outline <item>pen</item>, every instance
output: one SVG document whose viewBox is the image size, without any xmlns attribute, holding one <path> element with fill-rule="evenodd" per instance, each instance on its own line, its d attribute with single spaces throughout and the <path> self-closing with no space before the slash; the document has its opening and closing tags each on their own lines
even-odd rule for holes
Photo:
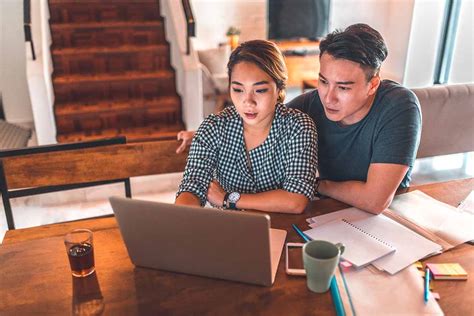
<svg viewBox="0 0 474 316">
<path fill-rule="evenodd" d="M 430 277 L 430 273 L 428 268 L 426 268 L 425 271 L 425 278 L 424 295 L 424 301 L 425 303 L 428 302 L 429 290 Z"/>
<path fill-rule="evenodd" d="M 344 308 L 340 294 L 335 277 L 333 276 L 330 283 L 330 291 L 333 299 L 333 303 L 335 307 L 337 316 L 345 316 L 345 312 Z"/>
<path fill-rule="evenodd" d="M 306 242 L 311 241 L 312 239 L 298 228 L 295 224 L 292 224 L 293 229 L 297 232 L 297 234 L 301 236 L 305 241 Z"/>
</svg>

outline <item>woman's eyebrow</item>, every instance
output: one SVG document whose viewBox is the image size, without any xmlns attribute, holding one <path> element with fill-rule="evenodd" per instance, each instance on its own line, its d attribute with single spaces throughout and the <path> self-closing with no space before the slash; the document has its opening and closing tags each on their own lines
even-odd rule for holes
<svg viewBox="0 0 474 316">
<path fill-rule="evenodd" d="M 265 81 L 260 81 L 253 84 L 254 86 L 256 85 L 260 85 L 269 84 L 269 81 L 263 80 Z M 232 81 L 231 84 L 239 85 L 243 86 L 243 84 L 237 81 Z"/>
</svg>

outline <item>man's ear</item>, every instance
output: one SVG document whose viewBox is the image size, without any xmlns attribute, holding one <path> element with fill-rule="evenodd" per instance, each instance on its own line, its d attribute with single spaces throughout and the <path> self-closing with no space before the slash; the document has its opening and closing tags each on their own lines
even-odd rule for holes
<svg viewBox="0 0 474 316">
<path fill-rule="evenodd" d="M 369 96 L 373 95 L 375 94 L 377 90 L 380 85 L 381 81 L 379 74 L 377 74 L 373 76 L 369 82 L 369 90 L 368 92 Z"/>
</svg>

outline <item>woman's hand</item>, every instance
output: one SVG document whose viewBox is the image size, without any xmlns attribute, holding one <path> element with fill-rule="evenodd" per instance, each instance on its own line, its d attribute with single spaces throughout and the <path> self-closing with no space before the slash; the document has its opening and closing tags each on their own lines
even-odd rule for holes
<svg viewBox="0 0 474 316">
<path fill-rule="evenodd" d="M 222 207 L 223 207 L 224 198 L 226 193 L 221 186 L 216 180 L 214 180 L 210 183 L 209 188 L 207 194 L 207 198 L 210 203 L 215 206 Z"/>
<path fill-rule="evenodd" d="M 177 148 L 176 153 L 178 154 L 183 152 L 186 148 L 186 147 L 190 146 L 195 133 L 195 131 L 180 131 L 177 135 L 177 140 L 182 140 L 182 141 L 181 145 Z"/>
</svg>

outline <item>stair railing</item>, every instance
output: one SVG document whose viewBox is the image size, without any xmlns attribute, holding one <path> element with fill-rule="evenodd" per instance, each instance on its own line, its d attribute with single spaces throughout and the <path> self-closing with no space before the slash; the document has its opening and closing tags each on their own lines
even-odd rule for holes
<svg viewBox="0 0 474 316">
<path fill-rule="evenodd" d="M 31 4 L 30 0 L 24 0 L 23 6 L 24 20 L 24 26 L 25 42 L 30 42 L 31 51 L 32 53 L 32 59 L 36 61 L 36 56 L 34 46 L 33 39 L 31 31 Z"/>
<path fill-rule="evenodd" d="M 185 12 L 185 7 L 191 8 L 188 0 L 185 6 L 182 1 L 170 0 L 160 0 L 160 12 L 164 18 L 166 39 L 170 45 L 171 60 L 171 64 L 176 73 L 176 89 L 182 100 L 182 117 L 187 129 L 192 130 L 197 129 L 203 120 L 203 104 L 202 75 L 197 52 L 194 47 L 196 38 L 194 37 L 195 25 L 194 17 L 190 14 L 187 18 Z M 187 37 L 186 30 L 183 26 L 188 24 L 187 21 L 192 22 Z M 190 50 L 186 53 L 187 48 Z"/>
<path fill-rule="evenodd" d="M 189 55 L 190 53 L 190 37 L 195 37 L 195 21 L 191 5 L 189 0 L 182 0 L 182 4 L 185 16 L 187 28 L 186 26 L 186 54 Z"/>
<path fill-rule="evenodd" d="M 53 65 L 50 50 L 51 43 L 52 43 L 49 25 L 49 13 L 48 0 L 24 0 L 28 9 L 23 11 L 29 13 L 28 26 L 31 37 L 31 46 L 34 55 L 33 60 L 26 56 L 26 75 L 34 123 L 38 145 L 52 144 L 56 143 L 56 128 L 53 109 L 54 99 L 54 94 L 52 81 Z M 37 48 L 33 51 L 33 38 Z M 29 48 L 25 47 L 26 51 Z"/>
</svg>

